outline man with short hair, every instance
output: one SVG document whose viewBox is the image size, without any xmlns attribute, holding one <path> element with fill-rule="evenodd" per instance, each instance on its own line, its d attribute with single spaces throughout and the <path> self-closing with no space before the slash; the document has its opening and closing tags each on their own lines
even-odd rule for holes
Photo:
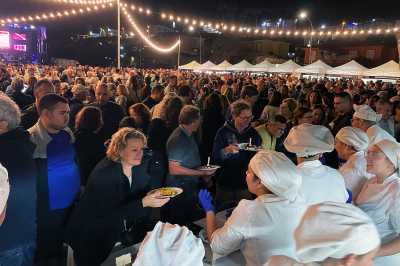
<svg viewBox="0 0 400 266">
<path fill-rule="evenodd" d="M 241 92 L 240 98 L 246 102 L 253 108 L 258 99 L 259 95 L 257 88 L 251 85 L 248 85 L 244 87 Z"/>
<path fill-rule="evenodd" d="M 287 124 L 286 118 L 281 115 L 276 115 L 274 119 L 275 120 L 271 120 L 264 124 L 257 127 L 256 129 L 262 140 L 262 148 L 266 150 L 276 150 L 276 148 L 277 140 L 283 135 L 285 130 L 287 126 L 286 122 Z"/>
<path fill-rule="evenodd" d="M 382 140 L 387 139 L 396 142 L 393 136 L 379 126 L 378 123 L 382 116 L 374 111 L 370 106 L 366 105 L 355 106 L 355 112 L 353 116 L 352 122 L 352 126 L 360 129 L 367 133 L 369 140 L 369 144 L 371 147 Z"/>
<path fill-rule="evenodd" d="M 164 87 L 160 85 L 155 85 L 151 90 L 151 95 L 148 96 L 142 103 L 146 105 L 149 109 L 151 109 L 162 100 L 163 96 Z"/>
<path fill-rule="evenodd" d="M 124 116 L 123 110 L 119 105 L 115 103 L 110 101 L 110 93 L 106 84 L 102 83 L 99 83 L 96 88 L 95 92 L 96 102 L 92 105 L 100 108 L 102 112 L 103 122 L 103 126 L 99 133 L 102 137 L 104 141 L 111 138 L 112 135 L 118 130 L 120 122 Z"/>
<path fill-rule="evenodd" d="M 167 186 L 179 187 L 183 189 L 184 193 L 171 201 L 169 205 L 170 209 L 167 215 L 169 223 L 176 223 L 181 225 L 185 225 L 191 222 L 196 218 L 194 209 L 197 202 L 197 188 L 199 184 L 199 177 L 211 177 L 215 172 L 215 170 L 205 170 L 207 171 L 196 170 L 201 164 L 200 155 L 197 143 L 193 134 L 197 131 L 200 125 L 200 110 L 196 107 L 191 105 L 187 105 L 181 109 L 179 117 L 179 126 L 172 133 L 167 142 L 167 154 L 169 162 L 169 174 L 166 181 Z"/>
<path fill-rule="evenodd" d="M 33 156 L 35 160 L 38 171 L 38 180 L 37 184 L 38 194 L 37 200 L 38 206 L 38 217 L 37 260 L 38 264 L 51 265 L 61 265 L 64 253 L 63 248 L 64 226 L 69 212 L 74 202 L 78 195 L 80 187 L 79 169 L 75 161 L 74 137 L 70 129 L 67 127 L 69 119 L 69 107 L 68 102 L 64 97 L 54 94 L 49 94 L 41 98 L 38 106 L 38 110 L 40 117 L 38 121 L 29 131 L 31 135 L 31 140 L 36 146 Z"/>
<path fill-rule="evenodd" d="M 21 125 L 24 129 L 28 129 L 32 127 L 38 120 L 39 119 L 38 110 L 37 112 L 39 102 L 43 96 L 47 95 L 48 94 L 56 92 L 53 85 L 49 80 L 45 79 L 41 79 L 43 80 L 38 81 L 35 86 L 33 90 L 33 94 L 35 98 L 35 102 L 29 107 L 23 111 L 21 118 Z"/>
<path fill-rule="evenodd" d="M 341 128 L 352 125 L 351 124 L 351 120 L 354 113 L 352 101 L 350 94 L 346 92 L 343 92 L 335 94 L 334 101 L 334 105 L 335 117 L 333 121 L 329 124 L 333 135 L 335 136 Z"/>
</svg>

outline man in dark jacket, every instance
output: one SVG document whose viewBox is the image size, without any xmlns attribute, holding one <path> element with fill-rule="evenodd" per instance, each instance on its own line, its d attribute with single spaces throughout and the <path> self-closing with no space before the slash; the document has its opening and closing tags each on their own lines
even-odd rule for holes
<svg viewBox="0 0 400 266">
<path fill-rule="evenodd" d="M 8 171 L 11 190 L 7 204 L 6 215 L 5 221 L 0 227 L 0 265 L 11 265 L 15 266 L 26 265 L 33 265 L 34 256 L 36 245 L 36 186 L 37 176 L 35 164 L 32 156 L 35 145 L 30 141 L 28 132 L 18 127 L 20 120 L 20 112 L 18 106 L 9 98 L 5 94 L 0 94 L 0 162 Z"/>
<path fill-rule="evenodd" d="M 39 102 L 43 96 L 48 95 L 46 94 L 54 93 L 55 91 L 53 84 L 48 80 L 47 79 L 43 79 L 38 82 L 35 86 L 33 92 L 35 99 L 35 103 L 23 110 L 21 118 L 21 125 L 24 129 L 28 129 L 32 127 L 38 120 L 39 119 L 39 115 L 37 109 Z"/>
<path fill-rule="evenodd" d="M 335 136 L 341 128 L 348 126 L 351 126 L 351 121 L 354 113 L 352 101 L 351 97 L 347 92 L 343 92 L 335 95 L 334 100 L 334 108 L 336 116 L 335 116 L 334 120 L 330 123 L 332 134 Z"/>
<path fill-rule="evenodd" d="M 110 95 L 106 84 L 100 83 L 96 88 L 95 94 L 96 102 L 93 106 L 99 107 L 102 112 L 103 122 L 103 126 L 99 133 L 103 138 L 104 141 L 111 138 L 112 135 L 118 130 L 120 122 L 124 116 L 123 110 L 119 105 L 115 103 L 110 101 Z"/>
<path fill-rule="evenodd" d="M 334 136 L 338 133 L 340 129 L 347 126 L 351 126 L 351 123 L 354 112 L 353 107 L 351 96 L 346 92 L 342 92 L 336 94 L 334 98 L 334 108 L 336 116 L 333 121 L 329 124 L 331 131 Z M 336 169 L 339 167 L 339 159 L 336 150 L 332 151 L 323 155 L 325 160 L 324 164 Z"/>
<path fill-rule="evenodd" d="M 250 199 L 251 196 L 247 189 L 246 180 L 246 173 L 249 161 L 255 155 L 254 151 L 245 150 L 238 147 L 239 143 L 250 143 L 258 148 L 261 144 L 261 139 L 256 130 L 249 125 L 253 117 L 250 105 L 243 101 L 236 101 L 231 105 L 232 117 L 232 121 L 226 122 L 224 126 L 218 130 L 214 143 L 212 157 L 214 162 L 222 167 L 221 171 L 217 178 L 217 203 L 219 206 L 239 201 L 244 198 Z"/>
</svg>

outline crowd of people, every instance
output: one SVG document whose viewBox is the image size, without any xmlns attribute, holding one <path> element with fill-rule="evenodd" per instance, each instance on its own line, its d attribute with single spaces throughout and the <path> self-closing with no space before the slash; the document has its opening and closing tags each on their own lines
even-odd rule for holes
<svg viewBox="0 0 400 266">
<path fill-rule="evenodd" d="M 214 253 L 226 256 L 240 249 L 248 265 L 380 265 L 389 266 L 400 265 L 400 143 L 400 84 L 352 79 L 303 78 L 291 75 L 251 75 L 247 73 L 198 73 L 159 69 L 122 69 L 82 66 L 2 65 L 0 72 L 0 265 L 65 265 L 67 245 L 73 250 L 75 264 L 79 266 L 100 265 L 110 254 L 117 243 L 127 247 L 142 242 L 135 265 L 171 265 L 175 255 L 155 256 L 164 252 L 178 252 L 184 242 L 193 247 L 192 256 L 185 261 L 184 256 L 175 265 L 201 265 L 204 251 L 194 235 L 200 230 L 193 222 L 206 217 L 206 237 Z M 179 187 L 184 193 L 172 198 L 149 192 L 162 187 Z M 215 213 L 233 208 L 233 212 L 222 227 L 218 228 Z M 172 243 L 159 244 L 162 238 Z M 219 167 L 199 168 L 211 164 Z M 173 243 L 176 247 L 162 250 Z M 187 240 L 176 241 L 184 235 Z"/>
</svg>

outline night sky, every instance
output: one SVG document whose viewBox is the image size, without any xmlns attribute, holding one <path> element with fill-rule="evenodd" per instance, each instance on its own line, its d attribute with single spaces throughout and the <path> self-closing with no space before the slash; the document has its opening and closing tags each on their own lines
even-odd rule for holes
<svg viewBox="0 0 400 266">
<path fill-rule="evenodd" d="M 245 15 L 247 20 L 252 23 L 264 19 L 271 19 L 276 20 L 281 17 L 285 19 L 294 18 L 300 9 L 304 9 L 308 10 L 314 23 L 319 24 L 323 23 L 332 24 L 339 24 L 342 20 L 351 21 L 366 20 L 374 18 L 380 18 L 390 20 L 400 19 L 399 11 L 400 9 L 400 2 L 396 0 L 338 0 L 334 1 L 330 0 L 266 0 L 262 1 L 258 0 L 203 0 L 199 1 L 189 0 L 155 0 L 139 1 L 125 0 L 127 2 L 150 7 L 156 12 L 159 7 L 163 10 L 171 10 L 186 15 L 200 15 L 206 18 L 210 18 L 230 20 L 239 20 Z M 54 3 L 50 0 L 1 0 L 0 9 L 0 17 L 15 15 L 39 11 L 53 10 L 68 6 L 62 4 Z M 86 21 L 83 19 L 75 21 L 75 25 Z M 105 15 L 101 22 L 107 19 Z"/>
<path fill-rule="evenodd" d="M 150 8 L 156 13 L 164 12 L 184 16 L 196 17 L 217 22 L 222 21 L 230 23 L 238 23 L 252 27 L 261 25 L 263 21 L 268 20 L 274 23 L 280 18 L 293 20 L 298 15 L 300 10 L 307 10 L 314 25 L 314 28 L 324 24 L 333 26 L 340 25 L 342 21 L 350 22 L 365 22 L 370 21 L 374 18 L 392 22 L 400 19 L 400 0 L 394 0 L 292 0 L 195 0 L 143 0 L 139 1 L 129 0 L 120 0 L 127 3 Z M 97 31 L 99 27 L 108 26 L 112 28 L 116 28 L 116 10 L 107 10 L 97 14 L 93 13 L 85 16 L 77 16 L 69 19 L 65 18 L 43 24 L 48 29 L 49 53 L 53 57 L 81 57 L 71 52 L 77 48 L 75 44 L 69 40 L 73 35 L 87 33 L 92 30 Z M 79 8 L 79 5 L 57 3 L 51 0 L 0 0 L 0 18 L 31 14 L 75 8 Z M 142 18 L 138 21 L 141 25 L 161 23 L 159 13 L 151 16 Z M 123 19 L 123 27 L 127 25 Z"/>
</svg>

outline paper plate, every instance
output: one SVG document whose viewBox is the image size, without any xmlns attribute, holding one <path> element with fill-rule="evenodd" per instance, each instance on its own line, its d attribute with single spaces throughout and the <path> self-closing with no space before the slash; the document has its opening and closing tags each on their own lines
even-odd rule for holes
<svg viewBox="0 0 400 266">
<path fill-rule="evenodd" d="M 182 189 L 178 187 L 165 187 L 161 188 L 155 189 L 149 192 L 148 194 L 152 194 L 161 191 L 161 197 L 168 198 L 173 198 L 177 196 L 182 193 L 183 193 L 183 189 Z"/>
<path fill-rule="evenodd" d="M 206 166 L 201 166 L 196 169 L 202 171 L 216 170 L 222 167 L 218 166 L 219 165 L 204 165 Z"/>
</svg>

